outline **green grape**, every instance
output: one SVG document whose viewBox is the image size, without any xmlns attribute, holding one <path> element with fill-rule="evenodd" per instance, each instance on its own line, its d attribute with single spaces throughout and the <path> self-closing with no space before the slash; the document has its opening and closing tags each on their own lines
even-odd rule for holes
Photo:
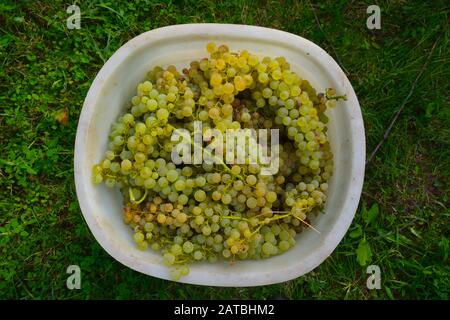
<svg viewBox="0 0 450 320">
<path fill-rule="evenodd" d="M 194 252 L 193 257 L 195 260 L 199 260 L 203 259 L 204 256 L 202 252 L 198 250 Z"/>
<path fill-rule="evenodd" d="M 103 182 L 103 178 L 101 174 L 94 174 L 93 176 L 93 180 L 94 184 L 99 184 Z"/>
<path fill-rule="evenodd" d="M 243 194 L 240 194 L 239 196 L 238 194 L 237 201 L 241 203 L 245 203 L 247 201 L 247 197 Z"/>
<path fill-rule="evenodd" d="M 120 164 L 116 162 L 112 162 L 110 166 L 110 170 L 114 173 L 118 173 L 120 171 L 121 167 L 121 165 Z"/>
<path fill-rule="evenodd" d="M 214 210 L 212 208 L 208 207 L 204 209 L 205 216 L 210 217 L 214 214 Z"/>
<path fill-rule="evenodd" d="M 106 150 L 105 157 L 105 158 L 109 160 L 110 161 L 114 160 L 115 156 L 114 152 L 110 150 L 108 150 L 107 152 Z"/>
<path fill-rule="evenodd" d="M 270 231 L 266 233 L 265 232 L 264 239 L 267 242 L 273 243 L 272 244 L 276 243 L 275 236 L 273 233 L 273 232 Z"/>
<path fill-rule="evenodd" d="M 223 194 L 221 198 L 222 203 L 226 205 L 231 203 L 232 199 L 231 195 L 229 194 Z"/>
<path fill-rule="evenodd" d="M 202 227 L 202 233 L 206 236 L 210 235 L 211 233 L 211 227 L 210 227 L 206 225 Z"/>
<path fill-rule="evenodd" d="M 237 165 L 233 165 L 231 168 L 231 173 L 234 175 L 239 175 L 241 171 L 241 167 Z"/>
<path fill-rule="evenodd" d="M 145 178 L 143 179 L 148 178 L 150 177 L 152 173 L 151 169 L 147 167 L 143 167 L 142 169 L 141 167 L 140 173 L 140 177 Z"/>
<path fill-rule="evenodd" d="M 222 252 L 223 257 L 227 258 L 231 257 L 231 253 L 230 250 L 226 249 L 225 248 Z"/>
<path fill-rule="evenodd" d="M 124 124 L 128 124 L 129 125 L 134 123 L 134 118 L 132 114 L 131 114 L 128 113 L 123 116 L 123 122 Z"/>
<path fill-rule="evenodd" d="M 206 182 L 206 180 L 203 176 L 199 176 L 195 179 L 195 183 L 197 187 L 201 187 L 205 186 Z"/>
<path fill-rule="evenodd" d="M 146 241 L 142 241 L 137 243 L 138 249 L 142 250 L 143 251 L 147 250 L 148 246 L 148 242 Z"/>
<path fill-rule="evenodd" d="M 182 267 L 181 265 L 181 275 L 184 276 L 188 275 L 190 271 L 188 266 L 187 265 L 183 265 Z"/>
<path fill-rule="evenodd" d="M 156 116 L 158 120 L 167 120 L 169 116 L 169 112 L 165 109 L 161 108 L 162 109 L 158 109 L 156 113 Z M 160 103 L 161 105 L 161 102 Z"/>
<path fill-rule="evenodd" d="M 166 253 L 163 255 L 164 263 L 167 265 L 172 265 L 174 264 L 176 259 L 175 255 L 174 255 L 171 253 Z"/>
<path fill-rule="evenodd" d="M 171 279 L 175 281 L 179 280 L 182 276 L 182 274 L 181 269 L 177 268 L 175 268 L 170 270 L 170 275 Z"/>
<path fill-rule="evenodd" d="M 246 181 L 248 184 L 252 186 L 252 185 L 256 184 L 257 180 L 257 178 L 253 175 L 249 175 L 248 177 L 247 175 Z"/>
<path fill-rule="evenodd" d="M 137 152 L 135 155 L 135 161 L 139 163 L 139 162 L 142 163 L 146 161 L 146 156 L 145 154 L 141 152 Z"/>
<path fill-rule="evenodd" d="M 144 234 L 140 232 L 138 232 L 134 234 L 134 241 L 137 243 L 142 242 L 144 239 Z"/>
<path fill-rule="evenodd" d="M 203 216 L 196 216 L 194 220 L 197 225 L 199 225 L 203 224 L 204 220 L 205 220 Z"/>
<path fill-rule="evenodd" d="M 157 182 L 160 187 L 163 188 L 167 187 L 169 183 L 170 182 L 166 179 L 168 178 L 162 177 L 160 177 Z"/>
<path fill-rule="evenodd" d="M 140 122 L 135 125 L 135 131 L 136 133 L 141 135 L 145 134 L 145 133 L 147 129 L 146 125 L 144 123 Z"/>
<path fill-rule="evenodd" d="M 233 184 L 234 189 L 238 191 L 242 190 L 244 187 L 244 183 L 240 180 L 236 180 Z"/>
<path fill-rule="evenodd" d="M 132 164 L 130 160 L 126 159 L 121 162 L 121 166 L 122 170 L 127 171 L 131 169 L 132 168 Z"/>
<path fill-rule="evenodd" d="M 113 178 L 107 178 L 105 182 L 106 186 L 110 188 L 113 188 L 115 186 L 116 182 Z"/>
<path fill-rule="evenodd" d="M 185 242 L 184 242 L 182 247 L 183 251 L 184 252 L 188 254 L 193 252 L 194 248 L 194 246 L 192 242 L 188 241 L 187 241 Z"/>
<path fill-rule="evenodd" d="M 253 197 L 251 197 L 247 199 L 246 202 L 248 208 L 252 209 L 256 208 L 257 204 L 257 200 Z"/>
<path fill-rule="evenodd" d="M 167 171 L 166 178 L 170 181 L 168 182 L 173 182 L 177 180 L 178 178 L 178 172 L 176 170 L 172 169 L 172 170 Z"/>
<path fill-rule="evenodd" d="M 202 202 L 206 200 L 206 193 L 202 190 L 198 190 L 194 193 L 194 197 L 196 201 Z"/>
<path fill-rule="evenodd" d="M 221 181 L 221 174 L 219 173 L 213 173 L 211 177 L 211 182 L 215 184 L 220 183 Z"/>
<path fill-rule="evenodd" d="M 271 255 L 273 252 L 273 244 L 269 242 L 265 242 L 262 246 L 262 252 L 267 255 Z"/>
<path fill-rule="evenodd" d="M 211 196 L 213 200 L 217 201 L 221 200 L 222 196 L 222 194 L 220 192 L 216 191 L 214 191 Z"/>
<path fill-rule="evenodd" d="M 176 256 L 177 255 L 181 254 L 183 251 L 182 247 L 178 244 L 175 243 L 175 244 L 171 246 L 170 251 L 172 254 Z"/>
<path fill-rule="evenodd" d="M 177 191 L 181 191 L 185 190 L 186 186 L 186 184 L 184 180 L 177 180 L 174 184 L 174 186 Z"/>
<path fill-rule="evenodd" d="M 179 195 L 177 200 L 180 205 L 184 205 L 188 202 L 189 198 L 186 195 L 182 194 L 180 195 Z"/>
</svg>

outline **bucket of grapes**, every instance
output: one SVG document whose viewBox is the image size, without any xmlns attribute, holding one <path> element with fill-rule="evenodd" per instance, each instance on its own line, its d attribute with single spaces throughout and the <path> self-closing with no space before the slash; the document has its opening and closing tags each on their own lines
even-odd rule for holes
<svg viewBox="0 0 450 320">
<path fill-rule="evenodd" d="M 126 43 L 110 58 L 97 75 L 86 97 L 78 124 L 75 151 L 75 177 L 78 200 L 86 222 L 100 245 L 114 258 L 128 267 L 151 276 L 194 284 L 221 286 L 252 286 L 283 282 L 300 276 L 314 269 L 331 254 L 345 234 L 357 209 L 364 176 L 365 150 L 364 128 L 358 100 L 348 79 L 336 62 L 320 47 L 301 37 L 277 30 L 245 25 L 194 24 L 164 27 L 144 33 Z"/>
</svg>

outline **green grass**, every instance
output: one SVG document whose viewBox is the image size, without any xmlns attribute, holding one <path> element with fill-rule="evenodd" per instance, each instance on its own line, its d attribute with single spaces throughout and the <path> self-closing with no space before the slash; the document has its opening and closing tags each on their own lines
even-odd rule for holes
<svg viewBox="0 0 450 320">
<path fill-rule="evenodd" d="M 67 30 L 66 25 L 68 1 L 15 1 L 7 0 L 0 3 L 0 299 L 111 299 L 266 298 L 281 295 L 294 299 L 448 299 L 450 288 L 448 256 L 449 240 L 450 100 L 449 5 L 444 1 L 377 1 L 381 8 L 382 30 L 368 30 L 366 8 L 374 1 L 322 1 L 313 7 L 321 26 L 317 22 L 310 3 L 306 1 L 159 1 L 104 1 L 77 1 L 81 8 L 82 26 L 81 30 Z M 365 122 L 368 154 L 375 148 L 412 85 L 435 41 L 439 38 L 426 69 L 388 138 L 368 166 L 359 210 L 347 235 L 332 255 L 318 268 L 303 277 L 281 284 L 252 288 L 217 288 L 178 284 L 142 275 L 125 267 L 114 260 L 98 245 L 83 220 L 76 198 L 73 175 L 73 149 L 78 117 L 88 88 L 105 61 L 126 41 L 145 31 L 162 26 L 192 22 L 215 22 L 253 24 L 280 29 L 308 38 L 323 47 L 345 68 L 359 98 Z M 370 249 L 371 254 L 366 264 L 379 264 L 382 274 L 382 290 L 366 289 L 366 266 L 359 265 Z M 82 272 L 82 289 L 70 291 L 66 287 L 66 267 L 72 264 L 80 265 Z M 66 125 L 60 115 L 68 117 Z"/>
</svg>

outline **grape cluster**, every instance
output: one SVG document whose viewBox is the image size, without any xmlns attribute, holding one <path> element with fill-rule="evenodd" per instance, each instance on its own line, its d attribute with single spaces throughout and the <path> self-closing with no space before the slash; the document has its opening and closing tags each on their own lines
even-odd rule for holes
<svg viewBox="0 0 450 320">
<path fill-rule="evenodd" d="M 312 227 L 308 222 L 308 215 L 319 213 L 323 208 L 333 167 L 333 158 L 327 137 L 325 109 L 335 106 L 338 98 L 332 88 L 318 95 L 308 82 L 290 70 L 290 64 L 282 57 L 273 58 L 267 57 L 262 58 L 247 51 L 231 52 L 227 46 L 208 43 L 207 47 L 210 57 L 194 62 L 180 72 L 172 65 L 164 69 L 158 66 L 149 72 L 146 80 L 137 86 L 137 94 L 132 98 L 127 110 L 111 128 L 109 147 L 104 159 L 93 167 L 93 183 L 98 184 L 103 182 L 109 187 L 119 187 L 124 195 L 124 222 L 134 229 L 134 240 L 141 250 L 150 249 L 161 252 L 165 264 L 171 267 L 171 277 L 176 280 L 189 273 L 188 263 L 203 260 L 214 262 L 220 259 L 260 259 L 283 253 L 295 245 L 295 237 L 304 227 Z M 182 128 L 193 132 L 193 121 L 202 121 L 203 129 L 214 128 L 224 132 L 228 129 L 261 128 L 280 129 L 279 160 L 280 170 L 274 175 L 261 175 L 261 165 L 250 163 L 231 163 L 188 165 L 175 165 L 170 158 L 174 145 L 170 136 L 175 129 Z"/>
</svg>

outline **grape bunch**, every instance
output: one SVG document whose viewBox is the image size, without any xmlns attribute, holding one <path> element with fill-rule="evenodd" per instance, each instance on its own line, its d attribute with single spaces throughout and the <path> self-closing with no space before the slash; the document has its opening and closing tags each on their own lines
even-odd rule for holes
<svg viewBox="0 0 450 320">
<path fill-rule="evenodd" d="M 210 57 L 191 62 L 189 67 L 179 71 L 174 66 L 156 67 L 147 74 L 147 79 L 137 86 L 137 93 L 126 107 L 126 111 L 113 125 L 110 133 L 108 150 L 103 160 L 94 166 L 92 178 L 95 184 L 105 183 L 109 187 L 119 187 L 124 197 L 123 220 L 134 230 L 134 240 L 139 249 L 159 251 L 165 264 L 170 267 L 171 277 L 176 280 L 189 273 L 188 263 L 204 260 L 214 263 L 220 259 L 230 260 L 267 258 L 285 252 L 294 246 L 296 234 L 311 226 L 308 217 L 321 212 L 327 197 L 328 181 L 333 171 L 333 157 L 327 137 L 327 108 L 333 108 L 342 96 L 336 96 L 334 88 L 318 95 L 309 82 L 293 72 L 284 57 L 261 57 L 247 51 L 233 52 L 227 46 L 208 43 L 206 47 Z M 175 164 L 170 155 L 176 143 L 170 138 L 174 130 L 181 128 L 193 133 L 195 121 L 201 121 L 203 133 L 212 128 L 225 132 L 229 129 L 278 129 L 280 138 L 278 146 L 279 170 L 275 175 L 261 175 L 261 165 L 256 163 L 228 163 Z"/>
</svg>

